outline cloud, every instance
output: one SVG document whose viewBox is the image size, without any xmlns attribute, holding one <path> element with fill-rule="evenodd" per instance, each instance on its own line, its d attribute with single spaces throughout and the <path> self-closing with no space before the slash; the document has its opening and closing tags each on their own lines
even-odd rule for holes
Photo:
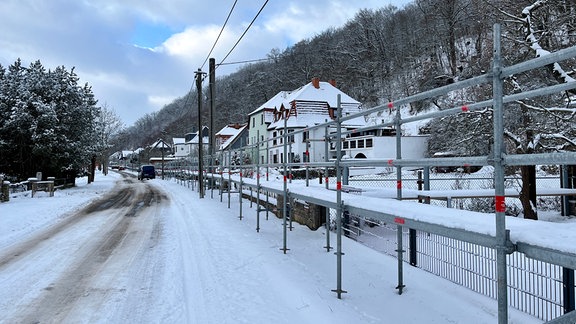
<svg viewBox="0 0 576 324">
<path fill-rule="evenodd" d="M 186 94 L 194 79 L 194 73 L 203 63 L 218 34 L 232 4 L 230 0 L 193 1 L 187 0 L 81 0 L 54 0 L 48 1 L 26 0 L 1 0 L 0 6 L 0 64 L 7 67 L 20 57 L 25 65 L 38 60 L 49 70 L 62 65 L 69 69 L 73 67 L 82 81 L 90 84 L 98 100 L 116 111 L 125 123 L 130 125 L 145 114 L 157 111 L 170 101 Z M 359 7 L 382 7 L 382 1 L 300 0 L 269 1 L 261 15 L 226 61 L 231 62 L 264 58 L 274 48 L 282 49 L 303 39 L 312 37 L 330 27 L 339 27 L 355 14 Z M 239 1 L 212 55 L 220 63 L 261 7 L 263 1 Z M 227 65 L 216 70 L 219 76 L 233 72 L 242 65 Z"/>
</svg>

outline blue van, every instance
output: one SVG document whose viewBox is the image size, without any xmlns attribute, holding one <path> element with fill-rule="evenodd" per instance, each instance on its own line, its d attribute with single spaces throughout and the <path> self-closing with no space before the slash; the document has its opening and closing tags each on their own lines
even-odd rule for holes
<svg viewBox="0 0 576 324">
<path fill-rule="evenodd" d="M 138 174 L 138 178 L 139 180 L 148 179 L 154 179 L 155 177 L 155 167 L 152 165 L 142 165 L 140 169 Z"/>
</svg>

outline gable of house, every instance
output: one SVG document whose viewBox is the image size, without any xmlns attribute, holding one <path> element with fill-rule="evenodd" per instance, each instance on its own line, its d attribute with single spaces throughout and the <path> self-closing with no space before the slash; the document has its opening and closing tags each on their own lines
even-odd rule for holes
<svg viewBox="0 0 576 324">
<path fill-rule="evenodd" d="M 303 128 L 323 123 L 335 119 L 338 105 L 338 96 L 340 94 L 342 111 L 343 116 L 360 113 L 362 104 L 335 87 L 333 82 L 321 82 L 318 78 L 314 78 L 311 82 L 289 94 L 274 110 L 274 121 L 269 125 L 268 130 L 279 129 L 284 128 L 284 119 L 287 118 L 286 123 L 286 128 Z M 345 122 L 346 125 L 353 126 L 365 126 L 365 121 L 363 117 L 358 117 Z"/>
<path fill-rule="evenodd" d="M 215 135 L 215 145 L 221 150 L 227 149 L 228 146 L 231 139 L 234 139 L 247 128 L 246 124 L 242 125 L 237 123 L 235 124 L 231 124 L 226 126 L 219 131 Z"/>
</svg>

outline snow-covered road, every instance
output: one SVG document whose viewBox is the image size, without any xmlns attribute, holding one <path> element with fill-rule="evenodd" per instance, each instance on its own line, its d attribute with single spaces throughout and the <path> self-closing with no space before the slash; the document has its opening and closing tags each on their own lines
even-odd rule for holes
<svg viewBox="0 0 576 324">
<path fill-rule="evenodd" d="M 108 195 L 82 210 L 66 216 L 63 220 L 37 232 L 4 250 L 0 255 L 0 269 L 7 280 L 2 281 L 3 297 L 0 302 L 3 318 L 8 322 L 18 323 L 55 322 L 92 322 L 103 315 L 98 312 L 87 314 L 85 310 L 120 306 L 128 284 L 136 278 L 151 281 L 150 272 L 158 261 L 162 260 L 152 247 L 158 243 L 162 208 L 167 198 L 155 188 L 127 177 Z M 132 316 L 132 310 L 126 310 L 126 316 Z"/>
<path fill-rule="evenodd" d="M 497 318 L 496 302 L 415 268 L 407 267 L 404 274 L 406 287 L 402 296 L 396 293 L 396 263 L 394 259 L 347 239 L 343 240 L 343 289 L 349 291 L 339 300 L 331 290 L 336 288 L 335 255 L 324 250 L 325 238 L 323 230 L 311 231 L 305 226 L 297 226 L 288 233 L 288 253 L 282 253 L 282 222 L 274 216 L 260 222 L 260 233 L 255 232 L 255 209 L 244 203 L 243 220 L 238 219 L 237 195 L 230 209 L 218 199 L 199 199 L 197 193 L 168 180 L 136 181 L 132 175 L 113 173 L 105 177 L 99 174 L 95 183 L 77 188 L 58 191 L 54 197 L 15 197 L 0 207 L 0 323 L 320 323 L 495 323 Z M 535 318 L 510 310 L 510 323 L 540 323 Z M 88 202 L 109 191 L 110 195 L 88 206 Z"/>
</svg>

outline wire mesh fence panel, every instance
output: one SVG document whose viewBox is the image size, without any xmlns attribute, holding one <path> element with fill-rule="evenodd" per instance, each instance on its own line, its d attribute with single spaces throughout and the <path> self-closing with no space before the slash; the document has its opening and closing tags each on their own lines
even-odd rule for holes
<svg viewBox="0 0 576 324">
<path fill-rule="evenodd" d="M 478 175 L 459 172 L 453 173 L 430 173 L 429 190 L 467 190 L 490 189 L 494 188 L 493 178 L 486 175 Z M 452 198 L 449 206 L 447 200 L 433 199 L 429 201 L 431 205 L 483 212 L 494 212 L 494 197 L 471 197 L 469 198 Z M 391 173 L 389 174 L 355 176 L 348 179 L 349 185 L 360 187 L 371 188 L 396 189 L 397 185 L 396 174 Z M 561 209 L 561 198 L 558 196 L 539 196 L 536 205 L 538 211 L 550 211 L 559 212 Z M 421 190 L 422 186 L 422 179 L 418 178 L 417 171 L 412 171 L 403 173 L 402 184 L 402 189 L 407 190 Z M 560 177 L 555 175 L 536 177 L 536 187 L 543 189 L 560 188 Z M 522 212 L 522 205 L 520 199 L 516 197 L 506 197 L 506 214 L 512 216 L 519 216 Z M 517 176 L 511 176 L 506 179 L 505 184 L 506 188 L 512 189 L 519 194 L 521 189 L 522 184 L 521 179 Z"/>
<path fill-rule="evenodd" d="M 475 244 L 421 231 L 416 231 L 416 247 L 417 255 L 415 265 L 424 270 L 489 297 L 497 299 L 497 276 L 496 253 L 494 249 Z M 509 305 L 515 308 L 545 321 L 553 319 L 563 314 L 563 276 L 562 267 L 548 263 L 528 258 L 522 253 L 514 252 L 508 256 L 508 277 Z M 342 220 L 348 224 L 343 224 L 345 235 L 381 253 L 397 257 L 397 234 L 398 226 L 394 224 L 388 224 L 358 215 L 350 215 Z M 409 229 L 403 227 L 404 262 L 410 262 L 406 256 L 409 252 Z M 335 210 L 331 210 L 332 230 L 335 230 Z"/>
</svg>

